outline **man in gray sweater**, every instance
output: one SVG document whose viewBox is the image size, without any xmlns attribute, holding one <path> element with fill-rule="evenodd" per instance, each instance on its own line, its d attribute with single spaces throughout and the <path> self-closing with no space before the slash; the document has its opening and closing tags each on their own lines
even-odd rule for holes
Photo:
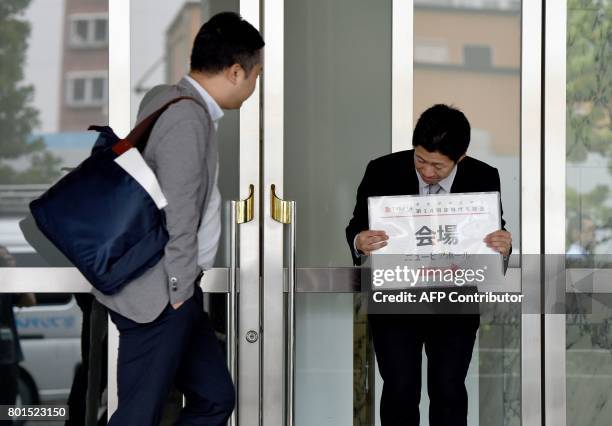
<svg viewBox="0 0 612 426">
<path fill-rule="evenodd" d="M 218 151 L 216 129 L 224 109 L 238 109 L 253 92 L 261 69 L 263 39 L 255 28 L 236 14 L 227 12 L 216 15 L 203 25 L 195 39 L 191 56 L 191 70 L 178 84 L 154 89 L 137 118 L 141 120 L 174 98 L 188 95 L 196 100 L 182 100 L 170 106 L 160 117 L 152 130 L 144 155 L 145 160 L 157 177 L 169 205 L 164 208 L 169 236 L 163 259 L 143 275 L 126 285 L 119 293 L 109 296 L 94 292 L 98 300 L 108 308 L 120 334 L 118 362 L 118 408 L 110 420 L 109 425 L 157 425 L 170 388 L 174 384 L 187 398 L 178 424 L 224 425 L 234 408 L 235 393 L 220 346 L 216 339 L 207 314 L 203 309 L 202 292 L 197 284 L 203 267 L 210 267 L 217 248 L 220 229 L 220 198 L 217 186 Z"/>
</svg>

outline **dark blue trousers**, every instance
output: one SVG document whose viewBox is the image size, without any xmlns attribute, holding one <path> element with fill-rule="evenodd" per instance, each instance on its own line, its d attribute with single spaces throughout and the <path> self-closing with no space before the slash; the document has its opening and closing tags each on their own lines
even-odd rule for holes
<svg viewBox="0 0 612 426">
<path fill-rule="evenodd" d="M 168 305 L 158 318 L 149 323 L 139 324 L 109 310 L 110 316 L 120 332 L 118 363 L 118 408 L 109 421 L 110 426 L 158 426 L 164 403 L 173 384 L 185 395 L 186 401 L 177 425 L 224 426 L 234 407 L 235 393 L 219 342 L 216 338 L 207 314 L 203 309 L 201 289 L 196 285 L 194 296 L 186 301 L 176 310 Z"/>
</svg>

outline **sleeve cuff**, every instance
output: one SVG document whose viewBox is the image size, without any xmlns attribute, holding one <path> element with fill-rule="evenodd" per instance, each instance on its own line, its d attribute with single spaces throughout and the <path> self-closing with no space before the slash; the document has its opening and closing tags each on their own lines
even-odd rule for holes
<svg viewBox="0 0 612 426">
<path fill-rule="evenodd" d="M 353 242 L 353 246 L 352 244 L 353 252 L 355 257 L 358 258 L 362 255 L 356 247 L 356 242 L 358 235 L 358 234 L 354 236 Z"/>
</svg>

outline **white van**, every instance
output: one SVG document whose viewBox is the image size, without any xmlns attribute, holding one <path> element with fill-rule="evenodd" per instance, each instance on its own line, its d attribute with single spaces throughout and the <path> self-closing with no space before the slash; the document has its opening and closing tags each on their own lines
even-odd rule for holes
<svg viewBox="0 0 612 426">
<path fill-rule="evenodd" d="M 24 358 L 20 365 L 19 402 L 25 404 L 60 402 L 65 403 L 69 395 L 76 368 L 81 361 L 81 339 L 82 313 L 73 294 L 57 293 L 36 293 L 37 304 L 31 307 L 14 308 L 16 323 Z M 44 266 L 44 263 L 25 239 L 19 227 L 19 217 L 1 217 L 0 222 L 0 244 L 6 247 L 10 254 L 16 259 L 18 267 L 31 267 Z"/>
<path fill-rule="evenodd" d="M 81 338 L 82 314 L 72 294 L 50 293 L 36 294 L 37 302 L 36 306 L 21 308 L 15 308 L 15 318 L 20 341 L 24 356 L 24 360 L 20 365 L 21 372 L 20 391 L 20 403 L 26 404 L 30 401 L 34 403 L 67 402 L 76 368 L 81 361 Z"/>
</svg>

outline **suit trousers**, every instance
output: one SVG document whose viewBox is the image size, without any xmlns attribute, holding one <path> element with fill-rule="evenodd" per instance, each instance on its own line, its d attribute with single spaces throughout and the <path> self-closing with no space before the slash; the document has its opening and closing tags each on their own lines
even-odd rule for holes
<svg viewBox="0 0 612 426">
<path fill-rule="evenodd" d="M 234 408 L 235 392 L 226 364 L 221 345 L 216 338 L 207 314 L 203 309 L 203 298 L 201 288 L 196 285 L 193 297 L 187 300 L 176 310 L 169 304 L 153 322 L 143 324 L 132 321 L 110 310 L 112 320 L 119 330 L 118 381 L 118 408 L 109 421 L 112 426 L 155 426 L 159 424 L 164 403 L 173 384 L 185 397 L 186 403 L 176 424 L 218 426 L 225 425 Z"/>
<path fill-rule="evenodd" d="M 15 405 L 18 392 L 19 371 L 19 367 L 18 363 L 11 363 L 9 364 L 0 364 L 0 376 L 2 384 L 0 386 L 0 405 Z M 11 422 L 7 421 L 7 424 L 12 424 Z M 0 424 L 4 424 L 1 421 Z"/>
<path fill-rule="evenodd" d="M 379 370 L 384 383 L 380 406 L 381 426 L 418 426 L 420 418 L 419 407 L 420 400 L 422 351 L 424 346 L 427 357 L 427 386 L 430 403 L 429 414 L 429 426 L 466 426 L 468 399 L 465 380 L 471 359 L 476 335 L 481 320 L 478 314 L 460 315 L 439 315 L 433 314 L 411 315 L 382 315 L 368 315 Z"/>
</svg>

